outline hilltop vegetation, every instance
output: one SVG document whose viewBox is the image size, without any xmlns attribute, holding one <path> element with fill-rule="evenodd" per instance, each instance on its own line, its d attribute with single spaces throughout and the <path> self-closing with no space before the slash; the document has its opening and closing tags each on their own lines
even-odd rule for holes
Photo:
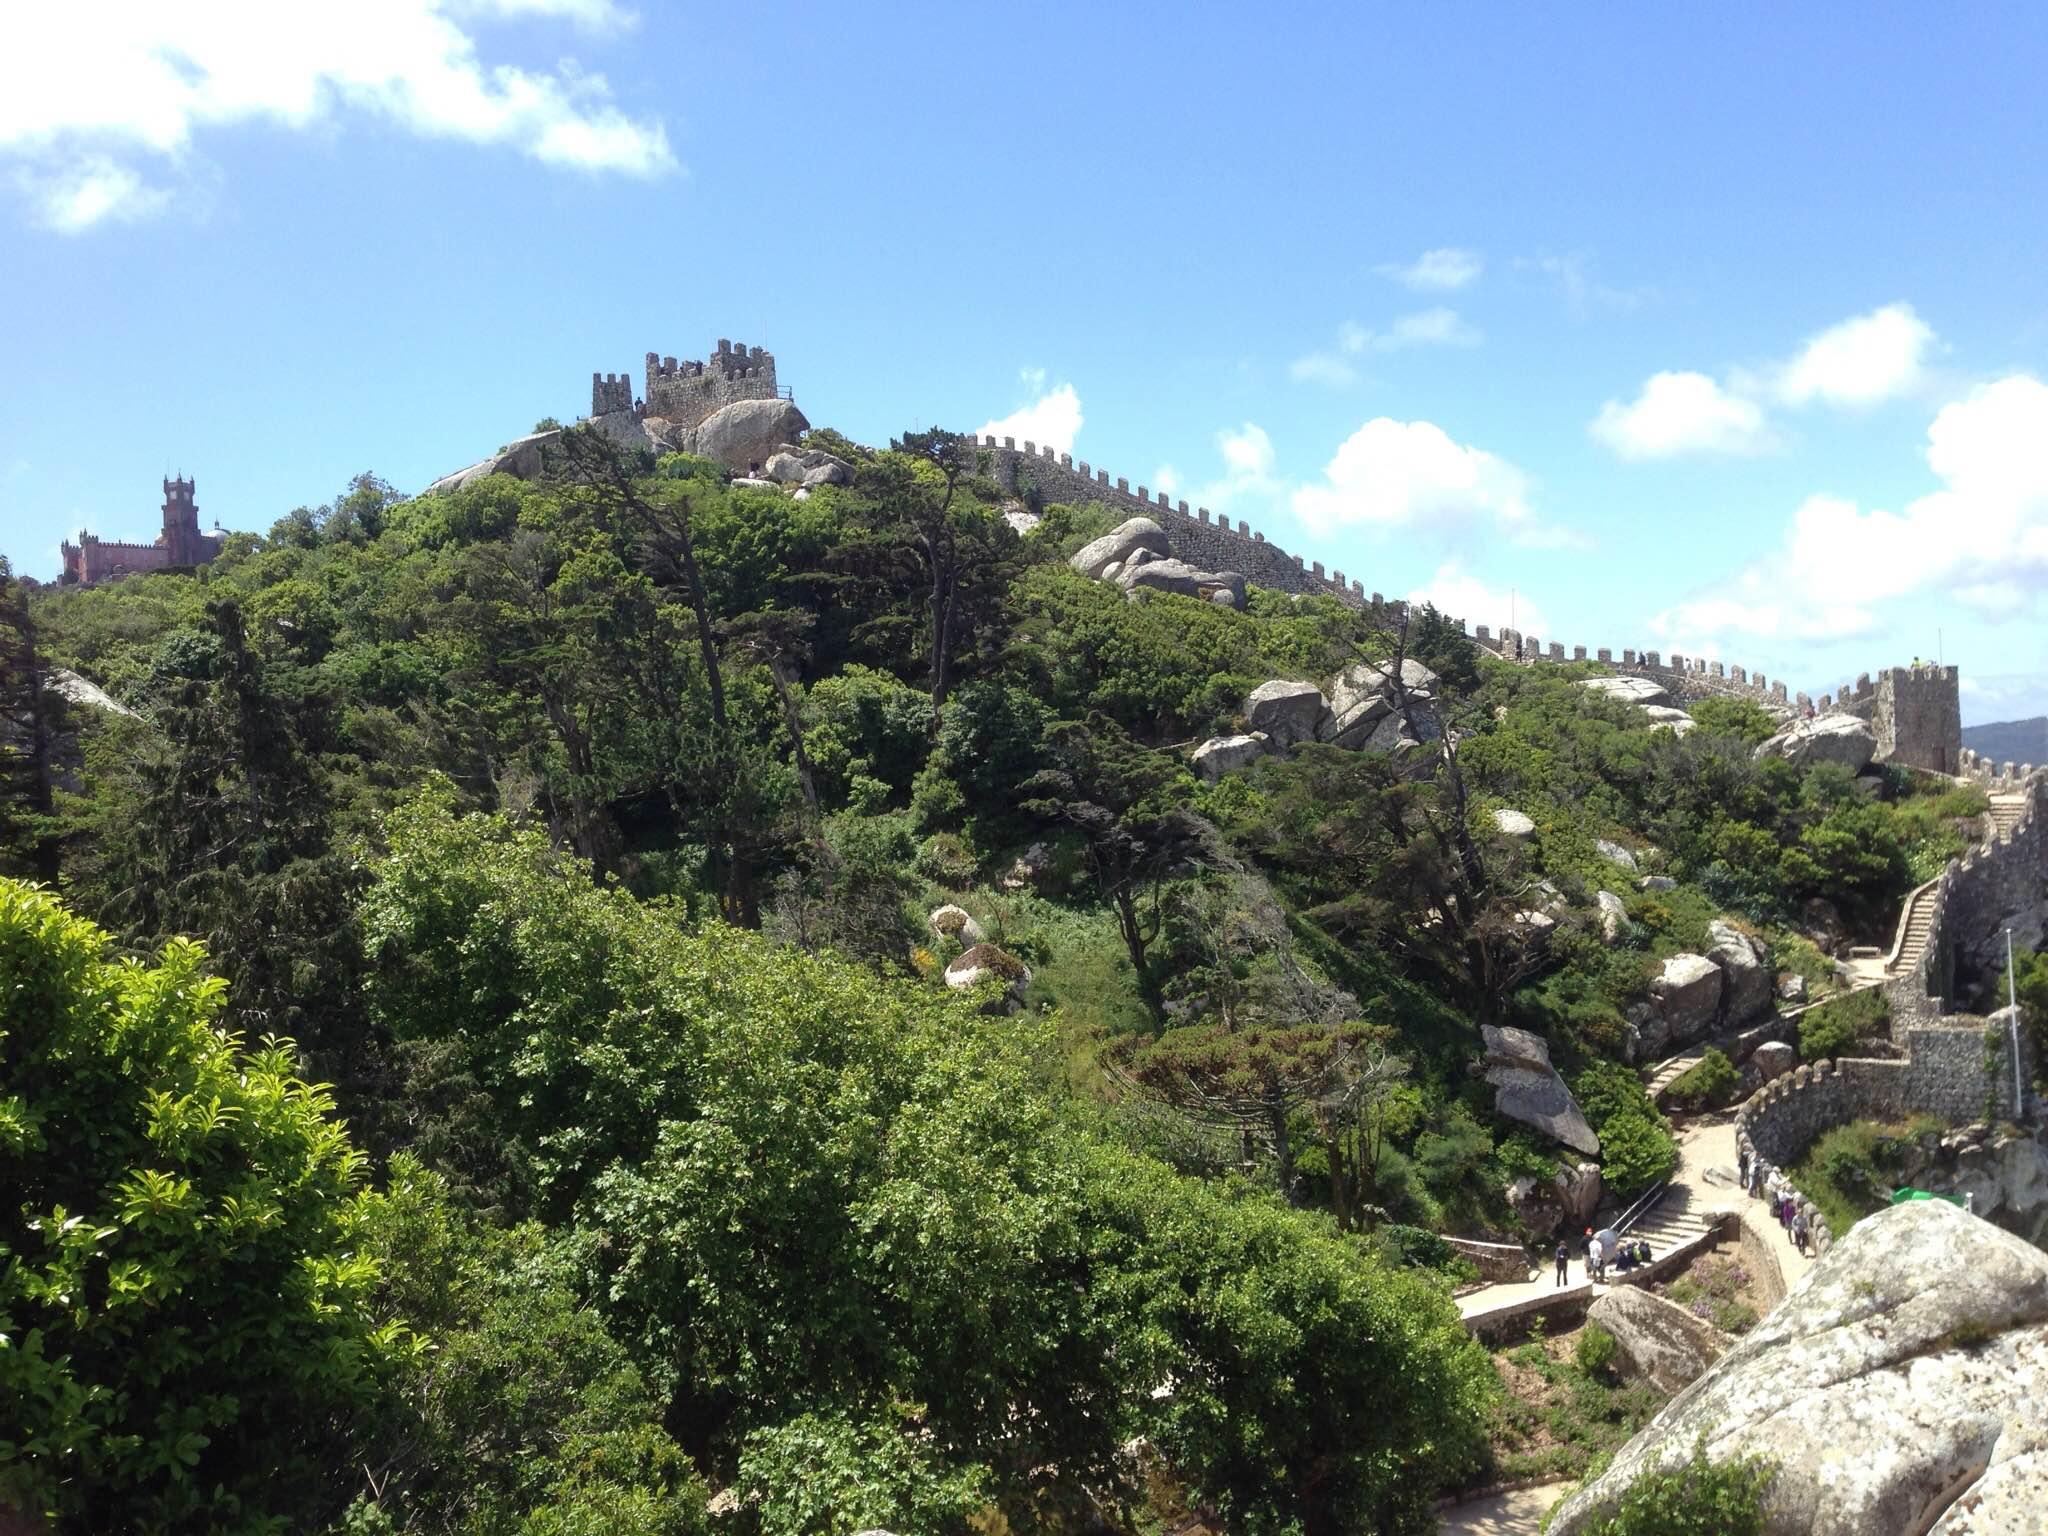
<svg viewBox="0 0 2048 1536">
<path fill-rule="evenodd" d="M 635 462 L 576 432 L 556 473 L 408 501 L 368 475 L 191 573 L 5 595 L 8 741 L 0 846 L 0 886 L 5 1271 L 0 1386 L 39 1404 L 0 1437 L 0 1500 L 75 1528 L 522 1532 L 962 1530 L 993 1508 L 1014 1532 L 1200 1508 L 1240 1532 L 1427 1531 L 1431 1496 L 1478 1465 L 1497 1387 L 1447 1297 L 1462 1268 L 1436 1233 L 1529 1234 L 1506 1189 L 1577 1156 L 1497 1114 L 1475 1063 L 1483 1023 L 1534 1031 L 1579 1093 L 1613 1189 L 1646 1188 L 1671 1167 L 1670 1133 L 1623 1059 L 1657 967 L 1731 921 L 1782 971 L 1828 986 L 1823 944 L 1877 937 L 1905 891 L 1959 847 L 1981 800 L 1754 755 L 1762 711 L 1720 700 L 1682 737 L 1579 685 L 1596 667 L 1511 668 L 1475 651 L 1455 620 L 1252 589 L 1246 610 L 1086 580 L 1064 558 L 1111 524 L 1101 507 L 1043 506 L 1035 525 L 943 434 L 871 451 L 818 431 L 854 474 L 799 501 L 683 455 Z M 1311 743 L 1208 783 L 1186 749 L 1239 726 L 1252 687 L 1407 661 L 1434 672 L 1447 744 L 1398 757 Z M 203 1318 L 137 1406 L 160 1321 L 129 1294 L 153 1286 Z M 35 691 L 35 666 L 88 677 L 136 713 L 114 716 Z M 222 1310 L 288 1322 L 223 1380 Z M 981 940 L 1009 958 L 975 989 L 948 987 L 946 966 Z"/>
</svg>

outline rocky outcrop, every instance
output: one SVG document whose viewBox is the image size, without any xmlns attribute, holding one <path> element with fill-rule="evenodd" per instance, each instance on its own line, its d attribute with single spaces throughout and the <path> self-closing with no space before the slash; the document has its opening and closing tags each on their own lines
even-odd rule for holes
<svg viewBox="0 0 2048 1536">
<path fill-rule="evenodd" d="M 1665 727 L 1681 737 L 1696 728 L 1696 723 L 1688 712 L 1683 709 L 1659 705 L 1644 705 L 1641 710 L 1651 720 L 1653 727 Z"/>
<path fill-rule="evenodd" d="M 1321 738 L 1341 747 L 1386 751 L 1395 749 L 1403 740 L 1433 741 L 1441 738 L 1441 727 L 1435 708 L 1438 680 L 1431 668 L 1411 659 L 1402 662 L 1398 675 L 1402 690 L 1408 693 L 1419 736 L 1410 732 L 1396 707 L 1396 691 L 1390 670 L 1362 662 L 1354 664 L 1331 683 L 1330 714 L 1321 729 Z"/>
<path fill-rule="evenodd" d="M 1497 831 L 1503 836 L 1516 841 L 1525 840 L 1535 834 L 1536 826 L 1533 820 L 1523 812 L 1509 808 L 1498 808 L 1493 813 L 1493 820 Z"/>
<path fill-rule="evenodd" d="M 1765 946 L 1724 918 L 1710 923 L 1708 958 L 1723 972 L 1722 1021 L 1731 1026 L 1742 1026 L 1772 1010 L 1774 980 Z"/>
<path fill-rule="evenodd" d="M 1242 770 L 1265 754 L 1269 742 L 1263 733 L 1212 737 L 1194 749 L 1192 763 L 1199 777 L 1213 783 L 1225 774 Z"/>
<path fill-rule="evenodd" d="M 47 691 L 61 697 L 71 704 L 121 716 L 136 718 L 136 712 L 115 699 L 94 683 L 73 671 L 62 667 L 51 669 L 45 676 L 44 686 Z"/>
<path fill-rule="evenodd" d="M 1673 702 L 1667 689 L 1650 679 L 1628 676 L 1613 676 L 1587 679 L 1580 685 L 1588 690 L 1622 702 L 1639 706 L 1670 707 Z"/>
<path fill-rule="evenodd" d="M 1547 1044 L 1538 1036 L 1518 1028 L 1483 1026 L 1486 1080 L 1496 1088 L 1495 1111 L 1502 1116 L 1530 1126 L 1561 1143 L 1590 1156 L 1597 1156 L 1601 1145 L 1564 1082 L 1550 1062 Z"/>
<path fill-rule="evenodd" d="M 720 408 L 694 427 L 672 434 L 675 447 L 719 462 L 736 473 L 746 473 L 767 463 L 785 445 L 795 444 L 809 428 L 809 422 L 792 402 L 779 399 L 738 400 Z"/>
<path fill-rule="evenodd" d="M 1680 954 L 1666 958 L 1658 974 L 1650 982 L 1648 999 L 1630 1011 L 1629 1018 L 1635 1037 L 1637 1059 L 1655 1058 L 1671 1047 L 1689 1044 L 1710 1031 L 1718 1020 L 1724 982 L 1721 970 L 1710 960 L 1698 954 Z"/>
<path fill-rule="evenodd" d="M 1128 558 L 1114 576 L 1115 583 L 1129 593 L 1140 589 L 1171 592 L 1212 601 L 1241 610 L 1245 606 L 1245 578 L 1237 572 L 1213 572 L 1199 569 L 1175 558 L 1160 558 L 1134 563 Z"/>
<path fill-rule="evenodd" d="M 969 948 L 982 944 L 986 936 L 981 926 L 966 910 L 952 903 L 936 908 L 929 916 L 929 923 L 935 934 L 954 939 Z"/>
<path fill-rule="evenodd" d="M 1630 926 L 1625 903 L 1617 894 L 1604 890 L 1598 890 L 1595 899 L 1603 944 L 1611 946 L 1619 942 L 1629 931 Z"/>
<path fill-rule="evenodd" d="M 1972 1212 L 2040 1247 L 2048 1247 L 2048 1142 L 2041 1137 L 1978 1123 L 1923 1140 L 1908 1152 L 1899 1176 L 1903 1184 L 1940 1193 L 1968 1197 Z"/>
<path fill-rule="evenodd" d="M 538 478 L 543 467 L 545 449 L 563 436 L 560 430 L 550 430 L 518 439 L 496 454 L 466 468 L 439 479 L 427 486 L 421 494 L 435 494 L 458 489 L 494 474 L 503 473 L 522 479 Z"/>
<path fill-rule="evenodd" d="M 1135 551 L 1143 550 L 1162 560 L 1171 555 L 1171 549 L 1164 531 L 1153 519 L 1137 517 L 1123 522 L 1110 532 L 1091 541 L 1070 557 L 1069 564 L 1075 570 L 1092 579 L 1102 579 L 1111 566 L 1121 567 Z"/>
<path fill-rule="evenodd" d="M 1858 774 L 1871 763 L 1877 745 L 1874 732 L 1867 722 L 1847 714 L 1831 714 L 1793 722 L 1758 745 L 1754 755 L 1759 759 L 1777 756 L 1800 768 L 1819 762 L 1837 762 Z"/>
<path fill-rule="evenodd" d="M 763 467 L 763 476 L 778 483 L 813 488 L 827 484 L 842 485 L 851 483 L 852 473 L 850 464 L 836 456 L 819 449 L 778 452 L 770 456 Z"/>
<path fill-rule="evenodd" d="M 1583 1163 L 1564 1167 L 1554 1178 L 1565 1217 L 1576 1226 L 1590 1224 L 1604 1194 L 1603 1174 L 1598 1164 Z"/>
<path fill-rule="evenodd" d="M 1252 730 L 1264 733 L 1276 748 L 1284 749 L 1304 741 L 1314 740 L 1330 708 L 1321 691 L 1311 683 L 1274 679 L 1260 685 L 1247 696 L 1244 713 Z"/>
<path fill-rule="evenodd" d="M 1797 1065 L 1797 1052 L 1791 1044 L 1781 1041 L 1767 1041 L 1755 1047 L 1746 1064 L 1754 1069 L 1759 1080 L 1765 1082 L 1772 1081 L 1790 1071 Z"/>
<path fill-rule="evenodd" d="M 968 990 L 990 980 L 1001 980 L 1008 983 L 999 1006 L 1014 1006 L 1032 979 L 1032 972 L 1024 963 L 992 943 L 982 942 L 968 948 L 947 966 L 943 976 L 946 986 L 953 990 Z"/>
<path fill-rule="evenodd" d="M 1052 872 L 1051 854 L 1045 843 L 1033 843 L 1013 863 L 1001 878 L 1000 885 L 1006 890 L 1038 889 L 1046 884 Z"/>
<path fill-rule="evenodd" d="M 1616 1367 L 1626 1379 L 1645 1380 L 1664 1394 L 1676 1394 L 1701 1376 L 1724 1351 L 1728 1343 L 1727 1337 L 1677 1304 L 1635 1286 L 1613 1286 L 1590 1306 L 1588 1320 L 1609 1332 L 1617 1342 Z"/>
<path fill-rule="evenodd" d="M 1596 839 L 1595 846 L 1596 852 L 1604 859 L 1631 874 L 1637 873 L 1639 869 L 1638 861 L 1635 854 L 1625 846 L 1607 839 Z"/>
<path fill-rule="evenodd" d="M 1781 1304 L 1677 1397 L 1588 1484 L 1559 1506 L 1551 1536 L 1577 1536 L 1616 1504 L 1623 1491 L 1647 1472 L 1676 1468 L 1702 1443 L 1714 1461 L 1761 1455 L 1777 1465 L 1763 1499 L 1767 1536 L 1956 1536 L 2039 1531 L 2048 1500 L 2048 1421 L 2039 1408 L 2048 1395 L 2048 1255 L 1943 1201 L 1892 1206 L 1860 1222 L 1816 1263 Z"/>
</svg>

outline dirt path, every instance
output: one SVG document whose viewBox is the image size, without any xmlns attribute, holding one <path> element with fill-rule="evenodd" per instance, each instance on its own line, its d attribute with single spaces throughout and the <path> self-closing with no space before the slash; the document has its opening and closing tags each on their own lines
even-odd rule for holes
<svg viewBox="0 0 2048 1536">
<path fill-rule="evenodd" d="M 1558 1482 L 1514 1491 L 1462 1504 L 1444 1512 L 1439 1528 L 1440 1536 L 1537 1536 L 1544 1516 L 1572 1485 L 1568 1482 Z"/>
</svg>

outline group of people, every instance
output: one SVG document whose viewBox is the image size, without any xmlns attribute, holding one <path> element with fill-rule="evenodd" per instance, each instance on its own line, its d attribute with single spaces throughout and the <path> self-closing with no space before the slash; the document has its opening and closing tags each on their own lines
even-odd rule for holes
<svg viewBox="0 0 2048 1536">
<path fill-rule="evenodd" d="M 1779 1222 L 1800 1254 L 1808 1254 L 1811 1233 L 1810 1224 L 1797 1189 L 1781 1172 L 1768 1168 L 1760 1158 L 1753 1158 L 1746 1147 L 1740 1153 L 1738 1170 L 1741 1186 L 1754 1198 L 1767 1200 L 1774 1218 Z"/>
<path fill-rule="evenodd" d="M 1622 1274 L 1651 1262 L 1652 1254 L 1649 1242 L 1639 1238 L 1612 1241 L 1613 1252 L 1611 1257 L 1608 1250 L 1614 1234 L 1606 1231 L 1596 1236 L 1589 1227 L 1586 1231 L 1585 1258 L 1588 1278 L 1595 1283 L 1604 1283 L 1609 1269 Z M 1569 1244 L 1561 1239 L 1556 1248 L 1556 1286 L 1568 1285 Z"/>
</svg>

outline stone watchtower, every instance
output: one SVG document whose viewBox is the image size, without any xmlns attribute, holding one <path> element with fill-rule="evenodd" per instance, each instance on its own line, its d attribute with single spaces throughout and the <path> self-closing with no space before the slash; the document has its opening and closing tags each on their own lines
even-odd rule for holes
<svg viewBox="0 0 2048 1536">
<path fill-rule="evenodd" d="M 647 353 L 645 359 L 644 416 L 665 419 L 678 428 L 693 427 L 724 406 L 740 400 L 773 399 L 779 396 L 774 357 L 766 349 L 720 339 L 713 354 L 705 361 L 684 360 Z"/>
<path fill-rule="evenodd" d="M 1870 719 L 1877 741 L 1877 760 L 1950 775 L 1960 772 L 1961 737 L 1958 670 L 1955 666 L 1923 665 L 1887 668 L 1880 675 Z"/>
<path fill-rule="evenodd" d="M 173 567 L 206 564 L 219 552 L 219 541 L 200 532 L 195 500 L 196 482 L 181 476 L 163 480 L 162 533 L 160 541 L 165 553 L 165 564 Z"/>
</svg>

